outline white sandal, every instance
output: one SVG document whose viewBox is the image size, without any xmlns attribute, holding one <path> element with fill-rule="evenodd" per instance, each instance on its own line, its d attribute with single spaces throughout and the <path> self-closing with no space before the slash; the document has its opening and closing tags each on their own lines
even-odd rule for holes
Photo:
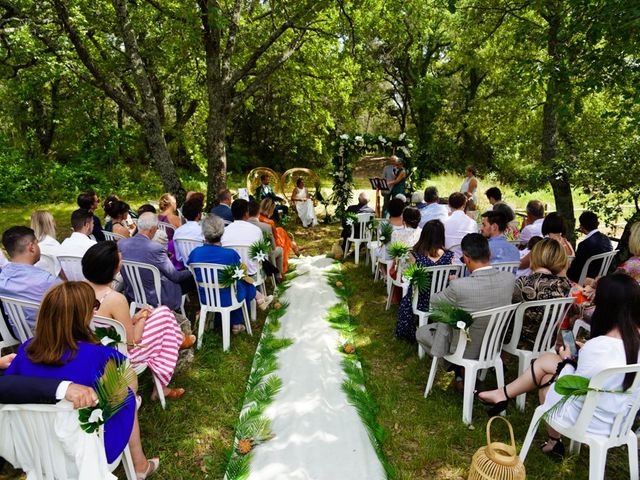
<svg viewBox="0 0 640 480">
<path fill-rule="evenodd" d="M 136 480 L 144 480 L 150 476 L 158 470 L 160 462 L 159 458 L 155 457 L 157 458 L 152 458 L 147 460 L 148 464 L 146 470 L 141 473 L 136 471 Z"/>
</svg>

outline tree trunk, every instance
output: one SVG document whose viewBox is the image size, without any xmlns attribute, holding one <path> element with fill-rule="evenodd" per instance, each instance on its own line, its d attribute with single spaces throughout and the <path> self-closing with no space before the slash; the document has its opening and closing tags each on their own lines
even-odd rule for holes
<svg viewBox="0 0 640 480">
<path fill-rule="evenodd" d="M 561 99 L 562 71 L 561 53 L 558 48 L 558 36 L 561 25 L 560 14 L 550 14 L 548 18 L 548 43 L 547 47 L 551 65 L 549 69 L 549 77 L 547 81 L 545 102 L 543 109 L 543 120 L 541 153 L 542 163 L 551 170 L 551 178 L 550 183 L 553 190 L 556 207 L 556 211 L 562 215 L 567 224 L 567 238 L 575 244 L 575 234 L 574 230 L 575 224 L 574 207 L 570 182 L 567 171 L 560 163 L 557 158 L 557 149 L 559 129 L 559 108 Z"/>
<path fill-rule="evenodd" d="M 208 161 L 207 206 L 208 210 L 217 204 L 217 195 L 220 190 L 226 187 L 226 136 L 227 116 L 220 104 L 209 106 L 209 114 L 207 120 L 206 145 L 206 152 Z"/>
<path fill-rule="evenodd" d="M 163 184 L 165 191 L 172 193 L 176 198 L 178 205 L 182 204 L 185 199 L 185 191 L 178 176 L 165 141 L 164 134 L 162 127 L 157 121 L 157 119 L 151 119 L 144 123 L 145 136 L 157 171 Z"/>
</svg>

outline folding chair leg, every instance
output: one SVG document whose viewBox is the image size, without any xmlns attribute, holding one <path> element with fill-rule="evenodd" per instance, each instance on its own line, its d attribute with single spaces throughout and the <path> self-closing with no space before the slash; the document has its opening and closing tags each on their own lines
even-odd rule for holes
<svg viewBox="0 0 640 480">
<path fill-rule="evenodd" d="M 243 317 L 247 333 L 252 336 L 252 330 L 250 318 L 247 309 L 247 305 L 245 300 L 242 307 Z M 251 303 L 251 307 L 254 312 L 255 312 L 255 310 L 256 302 L 254 298 Z"/>
<path fill-rule="evenodd" d="M 253 299 L 250 304 L 250 319 L 251 321 L 255 321 L 257 318 L 257 307 L 256 309 L 257 303 L 255 299 Z M 245 307 L 242 308 L 246 308 L 246 305 Z"/>
<path fill-rule="evenodd" d="M 590 459 L 589 464 L 589 480 L 600 480 L 604 479 L 604 476 L 606 461 L 608 450 L 603 448 L 597 448 L 594 444 L 589 450 L 589 455 Z M 636 453 L 637 456 L 637 450 Z"/>
<path fill-rule="evenodd" d="M 197 345 L 197 349 L 200 349 L 202 345 L 205 326 L 207 318 L 207 313 L 206 309 L 202 308 L 200 310 L 200 314 L 198 322 L 198 332 Z"/>
<path fill-rule="evenodd" d="M 358 265 L 359 263 L 360 246 L 360 242 L 354 242 L 354 246 L 355 264 Z"/>
<path fill-rule="evenodd" d="M 122 460 L 123 466 L 127 480 L 137 480 L 137 476 L 135 470 L 131 454 L 128 444 L 123 451 L 123 456 Z"/>
<path fill-rule="evenodd" d="M 184 308 L 187 297 L 186 293 L 185 295 L 182 296 L 180 310 L 181 314 L 186 318 L 187 317 L 186 315 L 185 308 Z"/>
<path fill-rule="evenodd" d="M 221 313 L 222 322 L 223 344 L 223 351 L 228 351 L 230 347 L 231 324 L 230 315 L 230 311 L 225 311 Z"/>
<path fill-rule="evenodd" d="M 638 446 L 637 437 L 635 432 L 631 431 L 628 436 L 627 446 L 628 450 L 629 460 L 629 471 L 631 479 L 639 479 L 638 454 L 637 450 Z"/>
<path fill-rule="evenodd" d="M 464 385 L 463 412 L 463 422 L 468 425 L 472 423 L 473 407 L 474 396 L 473 393 L 475 386 L 477 375 L 477 370 L 471 368 L 467 368 L 465 372 Z"/>
<path fill-rule="evenodd" d="M 418 355 L 420 359 L 424 358 L 426 352 L 425 351 L 424 347 L 419 343 L 418 344 Z"/>
<path fill-rule="evenodd" d="M 538 425 L 542 416 L 545 412 L 538 407 L 535 411 L 531 421 L 524 441 L 521 450 L 519 454 L 520 460 L 524 463 L 529 450 L 536 433 Z"/>
<path fill-rule="evenodd" d="M 345 260 L 348 255 L 349 250 L 350 246 L 349 244 L 349 240 L 348 239 L 345 241 L 345 245 L 343 255 L 343 260 Z"/>
<path fill-rule="evenodd" d="M 162 385 L 159 380 L 157 376 L 152 372 L 151 372 L 155 387 L 156 387 L 157 394 L 161 404 L 163 410 L 166 409 L 166 401 Z"/>
<path fill-rule="evenodd" d="M 427 384 L 425 389 L 424 396 L 426 398 L 430 392 L 433 386 L 434 381 L 437 370 L 438 357 L 433 357 L 432 360 L 430 371 Z"/>
</svg>

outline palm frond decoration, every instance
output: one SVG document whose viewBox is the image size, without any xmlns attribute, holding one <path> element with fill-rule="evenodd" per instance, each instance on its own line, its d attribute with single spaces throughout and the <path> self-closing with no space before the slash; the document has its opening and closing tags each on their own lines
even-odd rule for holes
<svg viewBox="0 0 640 480">
<path fill-rule="evenodd" d="M 257 241 L 250 245 L 248 252 L 251 259 L 256 261 L 260 263 L 267 259 L 270 251 L 271 251 L 271 243 L 270 239 L 263 236 L 262 239 Z"/>
<path fill-rule="evenodd" d="M 243 265 L 239 263 L 227 265 L 219 274 L 219 282 L 222 287 L 226 288 L 230 287 L 236 283 L 247 275 L 246 271 Z"/>
<path fill-rule="evenodd" d="M 129 385 L 136 380 L 136 375 L 126 362 L 120 362 L 113 358 L 107 362 L 103 373 L 94 386 L 98 399 L 98 403 L 96 406 L 83 408 L 78 411 L 78 415 L 81 428 L 88 433 L 92 433 L 97 432 L 100 427 L 114 415 L 123 408 L 127 401 L 129 394 Z"/>
<path fill-rule="evenodd" d="M 367 228 L 369 231 L 373 231 L 377 230 L 378 226 L 379 226 L 379 222 L 375 217 L 371 217 L 369 221 L 367 223 Z"/>
<path fill-rule="evenodd" d="M 388 251 L 389 255 L 394 259 L 399 259 L 406 258 L 410 251 L 410 247 L 400 242 L 394 242 L 389 246 Z"/>
<path fill-rule="evenodd" d="M 393 231 L 393 227 L 389 222 L 384 222 L 380 224 L 380 229 L 379 240 L 381 244 L 386 245 L 391 242 L 391 239 Z"/>
<path fill-rule="evenodd" d="M 356 213 L 352 212 L 345 212 L 343 219 L 347 225 L 351 226 L 352 225 L 358 222 L 358 216 Z"/>
<path fill-rule="evenodd" d="M 453 328 L 456 328 L 466 330 L 473 322 L 473 318 L 470 313 L 454 305 L 442 302 L 437 302 L 434 307 L 428 319 L 447 324 Z"/>
<path fill-rule="evenodd" d="M 117 347 L 118 344 L 122 343 L 122 338 L 114 328 L 108 327 L 96 327 L 94 330 L 94 335 L 100 342 L 103 346 Z"/>
<path fill-rule="evenodd" d="M 431 286 L 431 273 L 424 267 L 414 263 L 407 268 L 403 273 L 403 277 L 410 282 L 413 287 L 417 289 L 421 293 L 426 293 L 430 290 Z"/>
</svg>

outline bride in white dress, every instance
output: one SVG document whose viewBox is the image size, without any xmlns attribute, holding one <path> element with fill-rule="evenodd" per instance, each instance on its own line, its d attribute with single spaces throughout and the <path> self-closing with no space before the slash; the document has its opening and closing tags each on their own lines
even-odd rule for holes
<svg viewBox="0 0 640 480">
<path fill-rule="evenodd" d="M 315 226 L 318 224 L 315 212 L 314 204 L 309 193 L 304 184 L 304 180 L 301 178 L 297 178 L 296 185 L 292 193 L 292 200 L 295 204 L 298 215 L 301 220 L 304 227 Z"/>
</svg>

